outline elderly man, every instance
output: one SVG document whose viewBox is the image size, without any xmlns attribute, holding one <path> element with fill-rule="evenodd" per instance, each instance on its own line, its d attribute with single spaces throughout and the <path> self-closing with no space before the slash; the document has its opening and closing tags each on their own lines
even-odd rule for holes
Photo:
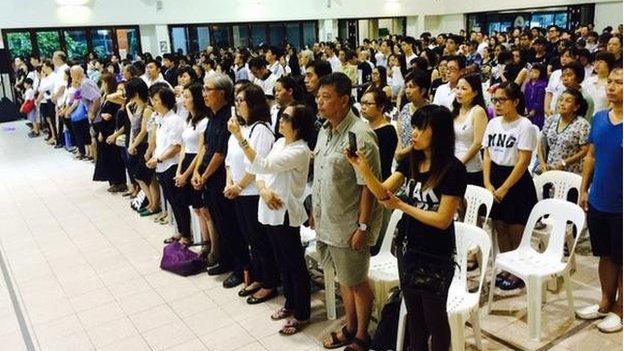
<svg viewBox="0 0 624 351">
<path fill-rule="evenodd" d="M 78 65 L 73 65 L 70 70 L 70 74 L 73 82 L 76 82 L 79 88 L 82 103 L 83 103 L 87 109 L 89 121 L 93 123 L 99 122 L 102 118 L 96 114 L 101 104 L 101 94 L 99 89 L 93 81 L 87 78 L 82 67 Z"/>
<path fill-rule="evenodd" d="M 376 241 L 381 221 L 381 207 L 375 202 L 372 194 L 365 185 L 365 181 L 349 164 L 343 153 L 349 144 L 349 133 L 353 132 L 356 137 L 358 149 L 366 158 L 376 176 L 380 176 L 380 157 L 375 134 L 362 120 L 354 115 L 350 108 L 349 99 L 352 87 L 350 79 L 344 73 L 333 73 L 321 78 L 318 96 L 319 113 L 326 118 L 314 152 L 313 220 L 317 234 L 317 246 L 324 269 L 334 269 L 339 283 L 346 312 L 346 324 L 339 333 L 333 333 L 322 342 L 326 348 L 335 348 L 349 344 L 353 350 L 367 350 L 370 343 L 368 328 L 374 296 L 368 281 L 368 272 L 370 257 L 370 248 Z"/>
<path fill-rule="evenodd" d="M 249 266 L 250 262 L 249 252 L 235 217 L 234 202 L 226 198 L 223 193 L 226 183 L 226 177 L 225 160 L 230 133 L 227 129 L 227 122 L 231 116 L 230 104 L 233 98 L 233 84 L 229 77 L 215 72 L 206 82 L 203 95 L 204 100 L 210 111 L 207 126 L 204 133 L 204 146 L 197 155 L 198 162 L 195 168 L 191 183 L 197 191 L 203 189 L 206 207 L 210 209 L 215 228 L 220 236 L 219 245 L 220 257 L 219 264 L 207 270 L 209 275 L 217 275 L 232 271 L 231 275 L 222 283 L 225 288 L 232 288 L 239 285 L 243 282 L 243 267 Z"/>
</svg>

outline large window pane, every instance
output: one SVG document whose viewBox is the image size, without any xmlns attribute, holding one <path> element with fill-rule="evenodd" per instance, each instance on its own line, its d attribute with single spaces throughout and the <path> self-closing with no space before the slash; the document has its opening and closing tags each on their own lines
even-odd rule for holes
<svg viewBox="0 0 624 351">
<path fill-rule="evenodd" d="M 269 41 L 271 45 L 282 47 L 286 37 L 286 35 L 284 27 L 282 23 L 277 23 L 279 24 L 270 24 L 269 27 Z"/>
<path fill-rule="evenodd" d="M 11 55 L 13 58 L 18 57 L 25 57 L 31 55 L 33 50 L 29 32 L 15 32 L 11 33 L 7 33 L 7 45 Z"/>
<path fill-rule="evenodd" d="M 304 40 L 303 45 L 308 46 L 306 47 L 311 48 L 314 43 L 317 39 L 316 27 L 314 22 L 304 22 L 303 25 L 303 36 Z"/>
<path fill-rule="evenodd" d="M 51 58 L 54 52 L 61 49 L 59 31 L 41 31 L 36 33 L 36 38 L 40 56 L 43 58 Z"/>
<path fill-rule="evenodd" d="M 209 27 L 205 26 L 206 27 L 197 27 L 197 39 L 198 51 L 202 51 L 206 49 L 210 44 L 210 36 Z"/>
<path fill-rule="evenodd" d="M 555 22 L 554 24 L 562 28 L 568 28 L 568 16 L 566 12 L 561 12 L 563 13 L 556 13 L 555 16 L 554 20 Z"/>
<path fill-rule="evenodd" d="M 174 52 L 180 52 L 186 55 L 188 50 L 187 43 L 188 41 L 187 30 L 185 27 L 173 27 L 171 30 L 172 43 L 172 47 Z"/>
<path fill-rule="evenodd" d="M 248 47 L 250 46 L 249 35 L 249 29 L 247 25 L 234 25 L 232 28 L 233 40 L 234 46 L 239 48 Z"/>
<path fill-rule="evenodd" d="M 230 46 L 229 37 L 229 31 L 227 26 L 223 25 L 212 25 L 212 41 L 216 47 L 223 48 Z"/>
<path fill-rule="evenodd" d="M 262 24 L 253 24 L 255 25 L 251 25 L 251 45 L 254 47 L 260 46 L 259 45 L 267 42 L 266 33 L 266 25 Z"/>
<path fill-rule="evenodd" d="M 289 42 L 294 48 L 299 49 L 301 48 L 301 38 L 300 23 L 287 23 L 286 26 L 287 42 Z"/>
<path fill-rule="evenodd" d="M 92 40 L 93 50 L 99 59 L 108 58 L 114 53 L 113 46 L 112 34 L 110 29 L 99 29 L 91 31 L 92 36 Z"/>
<path fill-rule="evenodd" d="M 88 48 L 87 45 L 87 38 L 85 30 L 65 30 L 64 33 L 67 54 L 69 59 L 76 60 L 82 60 L 86 56 Z"/>
<path fill-rule="evenodd" d="M 133 28 L 128 29 L 117 29 L 116 32 L 118 48 L 119 54 L 121 58 L 129 58 L 134 59 L 140 53 L 139 40 L 138 30 Z"/>
</svg>

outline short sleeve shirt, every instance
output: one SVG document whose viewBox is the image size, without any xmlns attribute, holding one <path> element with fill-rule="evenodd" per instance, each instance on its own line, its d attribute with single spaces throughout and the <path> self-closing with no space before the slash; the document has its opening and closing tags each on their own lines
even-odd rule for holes
<svg viewBox="0 0 624 351">
<path fill-rule="evenodd" d="M 563 130 L 559 133 L 558 129 L 561 119 L 560 114 L 547 119 L 542 131 L 542 136 L 546 142 L 548 151 L 547 164 L 554 164 L 573 155 L 578 152 L 581 146 L 587 144 L 589 135 L 590 125 L 584 118 L 577 117 Z M 564 170 L 570 172 L 580 174 L 582 170 L 582 161 L 569 165 L 567 165 Z"/>
<path fill-rule="evenodd" d="M 425 185 L 431 175 L 429 171 L 413 175 L 410 158 L 402 159 L 395 172 L 401 173 L 408 181 L 406 198 L 410 205 L 426 211 L 438 211 L 443 195 L 463 198 L 467 185 L 467 175 L 465 167 L 459 159 L 454 158 L 438 184 L 430 188 L 426 188 Z M 428 225 L 404 213 L 399 228 L 399 234 L 402 239 L 407 241 L 408 245 L 419 248 L 425 252 L 438 255 L 453 255 L 455 250 L 454 223 L 444 229 L 439 229 Z"/>
<path fill-rule="evenodd" d="M 520 150 L 527 151 L 531 151 L 535 150 L 537 143 L 537 131 L 530 120 L 525 117 L 521 117 L 510 123 L 505 121 L 503 117 L 496 117 L 489 122 L 486 128 L 482 141 L 483 148 L 488 149 L 491 161 L 498 165 L 512 167 L 518 162 Z"/>
<path fill-rule="evenodd" d="M 320 130 L 314 154 L 313 208 L 317 237 L 321 241 L 329 245 L 339 247 L 349 247 L 349 240 L 357 228 L 359 219 L 359 206 L 361 191 L 366 182 L 354 169 L 349 163 L 343 153 L 349 144 L 348 131 L 355 132 L 358 150 L 364 153 L 374 175 L 379 179 L 381 175 L 379 150 L 375 134 L 368 125 L 349 111 L 347 115 L 337 128 L 332 131 L 330 122 L 326 122 Z M 369 226 L 370 227 L 368 245 L 375 245 L 381 222 L 381 206 L 374 200 Z"/>
<path fill-rule="evenodd" d="M 208 117 L 208 122 L 204 134 L 204 143 L 205 151 L 201 166 L 202 172 L 207 167 L 215 153 L 222 154 L 224 157 L 227 153 L 228 147 L 228 141 L 230 133 L 227 129 L 227 122 L 231 116 L 231 110 L 228 104 L 215 113 L 210 113 Z M 213 186 L 223 188 L 225 184 L 225 177 L 226 175 L 224 162 L 207 181 L 206 186 L 209 187 Z"/>
</svg>

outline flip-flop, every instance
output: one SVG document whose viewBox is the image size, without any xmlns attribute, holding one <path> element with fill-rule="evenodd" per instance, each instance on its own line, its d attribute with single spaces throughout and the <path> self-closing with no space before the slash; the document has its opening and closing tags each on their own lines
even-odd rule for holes
<svg viewBox="0 0 624 351">
<path fill-rule="evenodd" d="M 296 319 L 292 319 L 288 320 L 285 324 L 279 331 L 280 335 L 288 336 L 293 335 L 299 332 L 308 324 L 309 324 L 309 320 L 304 321 L 300 321 Z"/>
<path fill-rule="evenodd" d="M 272 314 L 270 318 L 275 321 L 281 320 L 289 317 L 293 315 L 294 313 L 294 311 L 289 310 L 283 307 L 280 307 L 276 312 Z"/>
</svg>

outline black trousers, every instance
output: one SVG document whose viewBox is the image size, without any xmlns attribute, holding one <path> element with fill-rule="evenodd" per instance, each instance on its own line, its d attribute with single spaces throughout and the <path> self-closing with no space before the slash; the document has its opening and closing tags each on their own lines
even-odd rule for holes
<svg viewBox="0 0 624 351">
<path fill-rule="evenodd" d="M 302 321 L 310 319 L 310 305 L 311 283 L 304 256 L 304 251 L 301 241 L 300 231 L 299 227 L 289 227 L 288 216 L 286 215 L 285 223 L 280 226 L 267 226 L 267 232 L 275 253 L 276 259 L 282 278 L 282 283 L 286 300 L 284 308 L 294 311 L 295 318 Z"/>
<path fill-rule="evenodd" d="M 275 258 L 271 244 L 267 234 L 266 227 L 260 224 L 258 220 L 258 206 L 259 196 L 239 196 L 234 200 L 235 205 L 236 215 L 242 232 L 250 249 L 250 267 L 244 268 L 251 268 L 252 277 L 255 281 L 259 281 L 264 289 L 273 289 L 277 287 L 279 283 L 278 269 L 275 263 Z"/>
<path fill-rule="evenodd" d="M 163 190 L 164 197 L 170 204 L 172 208 L 178 230 L 181 235 L 189 239 L 192 239 L 190 224 L 191 219 L 190 212 L 185 199 L 183 188 L 176 187 L 174 179 L 176 173 L 177 165 L 173 165 L 161 173 L 156 173 L 159 182 Z"/>
<path fill-rule="evenodd" d="M 207 185 L 205 189 L 205 198 L 206 204 L 209 209 L 213 223 L 219 235 L 220 251 L 220 264 L 226 268 L 231 270 L 242 279 L 244 268 L 249 266 L 249 254 L 245 241 L 235 214 L 234 201 L 227 199 L 223 194 L 225 179 L 221 182 L 214 182 Z"/>
<path fill-rule="evenodd" d="M 81 155 L 85 155 L 85 145 L 91 145 L 91 138 L 89 132 L 89 124 L 88 119 L 83 119 L 83 120 L 72 122 L 74 132 L 75 136 L 75 142 L 78 149 Z"/>
<path fill-rule="evenodd" d="M 446 298 L 438 298 L 413 292 L 408 289 L 403 289 L 403 296 L 407 310 L 407 327 L 409 340 L 410 350 L 429 350 L 429 339 L 431 336 L 431 351 L 448 351 L 450 346 L 451 334 L 446 309 Z"/>
<path fill-rule="evenodd" d="M 68 123 L 68 119 L 59 116 L 58 120 L 56 136 L 56 143 L 60 145 L 64 145 L 65 143 L 63 132 L 64 132 L 64 126 Z"/>
</svg>

